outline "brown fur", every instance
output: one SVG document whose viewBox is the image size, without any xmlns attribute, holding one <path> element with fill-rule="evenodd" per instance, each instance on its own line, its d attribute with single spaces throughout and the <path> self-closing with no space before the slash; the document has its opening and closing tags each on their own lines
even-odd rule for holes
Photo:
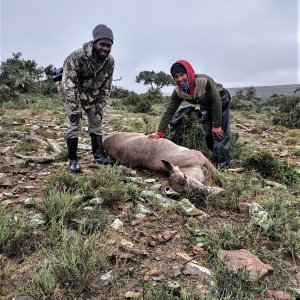
<svg viewBox="0 0 300 300">
<path fill-rule="evenodd" d="M 216 171 L 216 169 L 210 161 L 199 151 L 193 150 L 179 146 L 167 139 L 162 138 L 158 139 L 149 139 L 146 135 L 139 133 L 116 133 L 109 136 L 104 139 L 104 147 L 108 155 L 115 161 L 123 165 L 148 169 L 158 173 L 169 174 L 169 178 L 170 184 L 175 190 L 179 191 L 185 186 L 189 185 L 202 190 L 207 191 L 207 187 L 204 185 L 205 177 L 203 171 L 204 166 L 211 171 Z"/>
</svg>

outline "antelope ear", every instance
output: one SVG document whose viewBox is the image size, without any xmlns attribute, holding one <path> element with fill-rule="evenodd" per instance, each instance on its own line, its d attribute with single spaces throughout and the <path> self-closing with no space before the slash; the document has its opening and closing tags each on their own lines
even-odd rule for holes
<svg viewBox="0 0 300 300">
<path fill-rule="evenodd" d="M 174 173 L 174 172 L 179 170 L 179 168 L 175 166 L 171 163 L 170 162 L 165 160 L 161 160 L 164 165 L 169 173 L 172 174 L 170 173 Z"/>
</svg>

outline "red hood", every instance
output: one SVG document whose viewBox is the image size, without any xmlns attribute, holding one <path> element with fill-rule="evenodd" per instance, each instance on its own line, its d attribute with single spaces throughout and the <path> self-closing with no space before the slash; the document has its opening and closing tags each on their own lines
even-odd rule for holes
<svg viewBox="0 0 300 300">
<path fill-rule="evenodd" d="M 178 63 L 179 63 L 184 66 L 187 72 L 187 75 L 189 83 L 190 90 L 189 93 L 191 97 L 194 97 L 195 79 L 195 72 L 193 68 L 188 61 L 184 60 L 179 60 L 175 62 Z"/>
</svg>

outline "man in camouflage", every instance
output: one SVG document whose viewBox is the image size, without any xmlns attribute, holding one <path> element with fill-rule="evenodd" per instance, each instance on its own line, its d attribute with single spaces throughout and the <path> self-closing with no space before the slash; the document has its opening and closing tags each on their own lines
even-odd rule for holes
<svg viewBox="0 0 300 300">
<path fill-rule="evenodd" d="M 96 26 L 93 31 L 93 40 L 84 44 L 82 48 L 69 55 L 64 62 L 62 80 L 59 84 L 59 89 L 60 95 L 63 101 L 65 110 L 68 117 L 69 124 L 66 136 L 70 165 L 69 167 L 71 172 L 80 172 L 77 155 L 78 139 L 81 127 L 82 110 L 86 111 L 88 122 L 88 129 L 91 139 L 93 156 L 96 163 L 103 164 L 107 164 L 112 163 L 103 150 L 102 141 L 102 126 L 103 110 L 110 95 L 114 65 L 114 59 L 110 54 L 114 38 L 111 29 L 102 24 Z"/>
</svg>

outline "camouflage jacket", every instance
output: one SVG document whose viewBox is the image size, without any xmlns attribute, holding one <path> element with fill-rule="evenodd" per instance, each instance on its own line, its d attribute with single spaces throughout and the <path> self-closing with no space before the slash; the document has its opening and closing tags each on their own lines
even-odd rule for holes
<svg viewBox="0 0 300 300">
<path fill-rule="evenodd" d="M 72 110 L 74 112 L 78 111 L 81 107 L 88 108 L 94 105 L 98 106 L 102 108 L 105 106 L 110 95 L 111 89 L 112 79 L 114 68 L 114 58 L 110 55 L 105 59 L 100 61 L 93 57 L 93 42 L 91 41 L 84 44 L 82 48 L 75 51 L 68 56 L 64 62 L 62 80 L 59 86 L 59 92 L 62 100 L 71 104 Z"/>
</svg>

